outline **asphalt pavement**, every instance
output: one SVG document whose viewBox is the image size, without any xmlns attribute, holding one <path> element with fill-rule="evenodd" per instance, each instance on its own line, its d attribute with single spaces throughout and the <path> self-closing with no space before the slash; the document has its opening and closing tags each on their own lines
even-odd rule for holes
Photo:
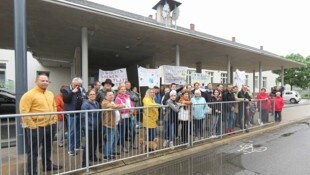
<svg viewBox="0 0 310 175">
<path fill-rule="evenodd" d="M 112 174 L 186 174 L 204 175 L 215 174 L 276 174 L 310 174 L 309 170 L 301 160 L 295 161 L 300 165 L 295 165 L 293 161 L 288 161 L 299 156 L 303 155 L 304 149 L 300 154 L 297 150 L 309 148 L 310 144 L 309 140 L 303 144 L 306 146 L 298 147 L 294 144 L 302 145 L 304 141 L 310 133 L 310 128 L 297 138 L 293 132 L 285 132 L 294 125 L 299 124 L 303 127 L 309 127 L 310 113 L 310 105 L 296 105 L 293 107 L 285 107 L 282 112 L 283 118 L 281 124 L 275 124 L 253 130 L 248 133 L 243 133 L 215 140 L 214 142 L 205 144 L 159 157 L 147 159 L 136 163 L 132 163 L 124 161 L 124 165 L 116 167 L 106 171 L 100 170 L 93 174 L 103 174 L 107 175 Z M 243 149 L 249 152 L 253 149 L 256 150 L 255 153 L 247 153 L 249 156 L 244 155 Z M 200 171 L 198 167 L 206 168 L 209 171 Z M 282 136 L 292 140 L 281 141 Z M 176 164 L 176 166 L 170 166 L 169 163 Z M 310 159 L 305 159 L 304 162 L 309 162 Z M 298 171 L 304 167 L 305 171 Z M 306 151 L 305 156 L 310 157 Z M 278 156 L 279 153 L 286 156 Z M 256 154 L 257 148 L 259 153 Z M 272 159 L 277 156 L 277 159 Z M 285 169 L 282 172 L 281 168 Z M 279 161 L 284 163 L 280 164 Z M 293 166 L 292 171 L 290 168 Z M 252 146 L 246 144 L 252 144 Z M 257 156 L 252 156 L 252 154 Z"/>
<path fill-rule="evenodd" d="M 310 174 L 310 168 L 309 164 L 310 158 L 310 152 L 308 151 L 310 146 L 310 139 L 305 139 L 309 137 L 310 133 L 309 121 L 298 123 L 269 132 L 267 132 L 259 136 L 255 136 L 214 148 L 188 156 L 144 169 L 136 172 L 128 173 L 131 175 L 157 174 L 164 175 L 237 175 L 257 175 L 261 174 L 266 175 L 306 175 Z"/>
</svg>

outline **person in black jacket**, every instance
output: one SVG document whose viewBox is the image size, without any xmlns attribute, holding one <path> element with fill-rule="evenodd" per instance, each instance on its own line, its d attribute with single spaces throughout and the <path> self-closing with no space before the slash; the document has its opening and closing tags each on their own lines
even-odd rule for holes
<svg viewBox="0 0 310 175">
<path fill-rule="evenodd" d="M 234 87 L 230 84 L 228 84 L 227 87 L 227 89 L 223 91 L 222 96 L 222 101 L 228 102 L 223 104 L 223 108 L 224 115 L 222 116 L 226 119 L 225 122 L 225 129 L 226 133 L 227 133 L 233 132 L 234 122 L 235 114 L 234 116 L 235 102 L 235 96 L 232 90 L 233 88 Z"/>
<path fill-rule="evenodd" d="M 251 98 L 247 91 L 247 85 L 243 85 L 241 91 L 239 91 L 238 96 L 238 98 L 243 98 L 244 100 L 244 101 L 239 103 L 238 108 L 239 114 L 240 128 L 242 129 L 246 129 L 247 133 L 249 131 L 247 130 L 245 125 L 246 123 L 247 114 L 246 110 L 247 112 L 247 107 L 249 107 L 249 101 L 251 101 Z"/>
</svg>

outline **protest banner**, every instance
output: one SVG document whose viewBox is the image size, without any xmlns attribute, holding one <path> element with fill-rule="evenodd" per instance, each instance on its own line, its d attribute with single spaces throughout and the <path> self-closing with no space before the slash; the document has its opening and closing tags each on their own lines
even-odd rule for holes
<svg viewBox="0 0 310 175">
<path fill-rule="evenodd" d="M 159 69 L 150 69 L 144 68 L 140 66 L 138 69 L 138 73 L 139 85 L 140 87 L 145 86 L 150 87 L 148 88 L 153 88 L 155 86 L 160 86 L 160 73 Z"/>
<path fill-rule="evenodd" d="M 116 88 L 120 85 L 118 84 L 125 83 L 127 80 L 127 73 L 126 68 L 120 68 L 122 69 L 118 69 L 110 71 L 106 71 L 99 69 L 99 74 L 98 78 L 100 82 L 104 82 L 107 79 L 111 79 L 112 81 L 115 85 L 113 88 L 114 89 L 118 89 Z"/>
<path fill-rule="evenodd" d="M 237 85 L 238 87 L 242 87 L 242 85 L 245 85 L 246 81 L 245 71 L 240 71 L 237 69 L 235 73 L 234 85 Z"/>
<path fill-rule="evenodd" d="M 184 85 L 186 84 L 186 80 L 187 72 L 188 67 L 179 66 L 175 66 L 163 65 L 164 66 L 160 66 L 161 71 L 162 83 L 163 84 L 169 84 L 174 83 Z"/>
<path fill-rule="evenodd" d="M 200 84 L 210 82 L 209 77 L 209 75 L 204 73 L 191 73 L 190 76 L 191 76 L 191 80 L 192 84 L 198 82 Z"/>
</svg>

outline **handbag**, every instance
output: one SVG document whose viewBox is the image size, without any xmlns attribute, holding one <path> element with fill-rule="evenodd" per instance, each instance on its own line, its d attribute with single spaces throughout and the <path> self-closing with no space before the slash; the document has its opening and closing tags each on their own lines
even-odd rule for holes
<svg viewBox="0 0 310 175">
<path fill-rule="evenodd" d="M 210 107 L 208 107 L 206 111 L 206 114 L 212 114 L 212 108 Z"/>
<path fill-rule="evenodd" d="M 178 119 L 184 121 L 188 121 L 189 119 L 190 111 L 189 110 L 185 110 L 182 106 L 182 108 L 180 108 L 178 115 Z"/>
</svg>

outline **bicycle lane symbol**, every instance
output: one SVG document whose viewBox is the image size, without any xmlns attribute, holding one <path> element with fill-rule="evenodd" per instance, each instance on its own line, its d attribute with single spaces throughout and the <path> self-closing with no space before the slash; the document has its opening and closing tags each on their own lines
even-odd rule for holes
<svg viewBox="0 0 310 175">
<path fill-rule="evenodd" d="M 255 148 L 252 143 L 244 143 L 239 146 L 240 148 L 240 149 L 236 151 L 241 152 L 243 152 L 243 154 L 248 154 L 256 152 L 263 152 L 267 150 L 267 147 L 263 146 Z"/>
</svg>

